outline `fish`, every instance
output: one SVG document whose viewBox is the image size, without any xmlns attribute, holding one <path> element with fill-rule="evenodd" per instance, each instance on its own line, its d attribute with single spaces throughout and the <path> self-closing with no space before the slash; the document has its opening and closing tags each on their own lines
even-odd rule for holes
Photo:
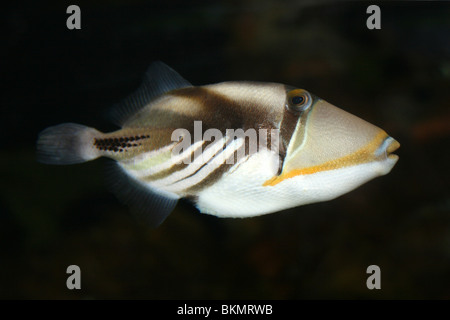
<svg viewBox="0 0 450 320">
<path fill-rule="evenodd" d="M 333 105 L 304 89 L 278 83 L 243 81 L 231 81 L 195 87 L 162 61 L 152 63 L 145 74 L 142 86 L 112 109 L 112 119 L 121 129 L 107 133 L 81 124 L 65 123 L 49 127 L 40 133 L 37 140 L 37 160 L 45 164 L 62 165 L 77 164 L 103 157 L 112 159 L 113 169 L 110 173 L 113 189 L 119 199 L 127 204 L 153 227 L 159 226 L 171 213 L 181 198 L 190 200 L 201 213 L 222 217 L 245 218 L 277 212 L 307 204 L 331 200 L 349 192 L 375 178 L 389 173 L 399 159 L 393 152 L 400 147 L 399 143 L 380 128 Z"/>
</svg>

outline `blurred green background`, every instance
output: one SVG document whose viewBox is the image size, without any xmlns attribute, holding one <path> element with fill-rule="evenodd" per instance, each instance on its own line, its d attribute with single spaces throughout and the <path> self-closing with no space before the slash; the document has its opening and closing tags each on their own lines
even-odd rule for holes
<svg viewBox="0 0 450 320">
<path fill-rule="evenodd" d="M 368 30 L 366 8 L 374 2 L 245 0 L 220 2 L 186 1 L 76 1 L 81 9 L 81 30 L 67 30 L 66 25 L 68 1 L 10 2 L 2 8 L 1 92 L 0 207 L 0 298 L 9 299 L 322 299 L 450 299 L 450 6 L 448 2 L 381 2 L 381 30 Z M 106 131 L 116 129 L 104 116 L 110 107 L 135 90 L 148 66 L 153 60 L 163 60 L 195 85 L 232 80 L 250 80 L 279 82 L 304 88 L 332 103 L 384 129 L 401 143 L 400 160 L 389 175 L 378 178 L 335 200 L 250 219 L 221 219 L 200 214 L 190 204 L 181 202 L 161 227 L 152 230 L 136 221 L 126 208 L 108 190 L 104 177 L 109 162 L 104 160 L 64 167 L 42 165 L 35 162 L 35 142 L 39 131 L 50 125 L 66 122 L 82 123 Z M 73 264 L 81 266 L 82 290 L 68 290 L 66 268 Z M 381 290 L 368 290 L 366 268 L 373 264 L 381 267 Z"/>
</svg>

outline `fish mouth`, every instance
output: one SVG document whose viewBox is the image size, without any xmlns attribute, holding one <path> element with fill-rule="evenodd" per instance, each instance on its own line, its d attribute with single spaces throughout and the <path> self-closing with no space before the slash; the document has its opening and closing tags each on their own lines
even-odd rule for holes
<svg viewBox="0 0 450 320">
<path fill-rule="evenodd" d="M 377 155 L 385 155 L 387 159 L 388 158 L 391 159 L 396 160 L 399 158 L 398 155 L 392 153 L 395 151 L 400 147 L 400 143 L 391 137 L 388 136 L 383 142 L 380 146 L 377 151 Z"/>
</svg>

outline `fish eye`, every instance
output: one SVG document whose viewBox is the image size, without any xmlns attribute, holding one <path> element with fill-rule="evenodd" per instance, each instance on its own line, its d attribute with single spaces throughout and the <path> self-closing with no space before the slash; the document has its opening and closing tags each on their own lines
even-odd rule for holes
<svg viewBox="0 0 450 320">
<path fill-rule="evenodd" d="M 296 89 L 289 91 L 287 94 L 287 100 L 286 107 L 290 110 L 296 113 L 305 111 L 306 110 L 311 106 L 312 100 L 311 96 L 306 90 L 300 89 Z"/>
<path fill-rule="evenodd" d="M 292 104 L 297 105 L 299 105 L 303 103 L 304 101 L 305 100 L 303 96 L 295 96 L 291 99 L 292 103 Z"/>
</svg>

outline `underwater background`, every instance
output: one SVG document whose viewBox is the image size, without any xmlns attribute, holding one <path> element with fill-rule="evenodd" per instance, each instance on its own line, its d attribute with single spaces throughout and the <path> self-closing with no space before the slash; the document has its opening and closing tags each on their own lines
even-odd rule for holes
<svg viewBox="0 0 450 320">
<path fill-rule="evenodd" d="M 1 108 L 0 189 L 0 299 L 450 299 L 450 2 L 285 1 L 251 0 L 209 2 L 203 1 L 177 1 L 165 2 L 116 0 L 112 1 L 35 1 L 9 2 L 1 10 L 2 38 L 0 67 L 2 78 Z M 152 229 L 136 220 L 109 190 L 105 177 L 109 163 L 104 159 L 74 166 L 47 166 L 35 161 L 35 144 L 38 133 L 48 126 L 66 122 L 80 123 L 105 131 L 116 129 L 106 116 L 110 108 L 137 88 L 149 64 L 156 60 L 164 61 L 194 85 L 236 80 L 279 82 L 307 89 L 325 100 L 382 128 L 400 142 L 399 161 L 390 174 L 376 179 L 337 199 L 249 219 L 223 219 L 201 214 L 187 202 L 181 202 L 160 228 Z M 381 30 L 368 30 L 366 9 L 372 3 L 381 7 Z M 66 8 L 75 3 L 81 8 L 81 30 L 68 30 Z M 369 290 L 366 286 L 368 265 L 378 265 L 381 269 L 381 290 Z M 81 290 L 68 290 L 66 268 L 74 264 L 81 268 Z"/>
</svg>

